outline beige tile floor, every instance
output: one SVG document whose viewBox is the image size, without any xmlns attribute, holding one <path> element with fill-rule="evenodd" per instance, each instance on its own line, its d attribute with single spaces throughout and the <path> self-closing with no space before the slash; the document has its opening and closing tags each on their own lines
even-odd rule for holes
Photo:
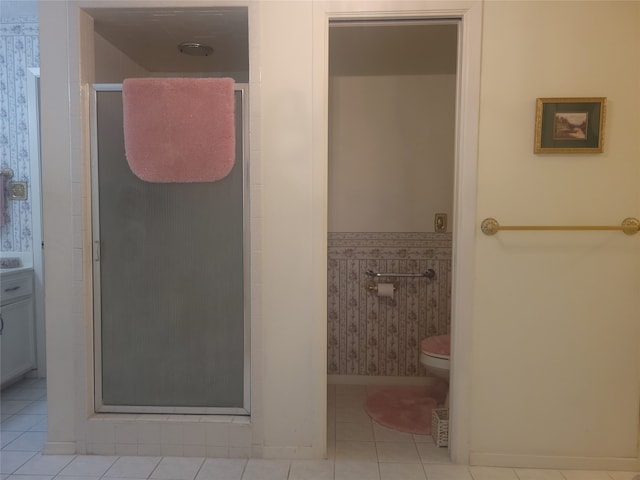
<svg viewBox="0 0 640 480">
<path fill-rule="evenodd" d="M 46 440 L 46 393 L 44 380 L 27 379 L 1 392 L 0 422 L 0 480 L 259 480 L 554 480 L 633 480 L 638 473 L 626 472 L 564 471 L 479 467 L 450 464 L 446 448 L 437 448 L 430 437 L 393 431 L 371 421 L 361 407 L 368 388 L 361 386 L 328 386 L 328 442 L 329 460 L 277 460 L 210 458 L 42 455 L 41 451 Z"/>
</svg>

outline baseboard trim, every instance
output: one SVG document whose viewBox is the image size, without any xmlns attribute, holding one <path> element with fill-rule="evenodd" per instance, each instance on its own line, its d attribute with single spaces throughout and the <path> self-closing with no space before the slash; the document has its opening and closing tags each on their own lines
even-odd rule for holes
<svg viewBox="0 0 640 480">
<path fill-rule="evenodd" d="M 327 383 L 330 385 L 427 385 L 439 382 L 439 380 L 434 377 L 410 377 L 388 376 L 376 376 L 354 375 L 327 375 Z"/>
<path fill-rule="evenodd" d="M 76 442 L 47 442 L 42 450 L 45 455 L 74 455 L 77 453 Z"/>
<path fill-rule="evenodd" d="M 619 471 L 640 471 L 640 458 L 596 457 L 562 456 L 527 455 L 521 454 L 505 454 L 485 453 L 471 452 L 469 461 L 470 465 L 521 468 L 569 469 L 590 470 L 599 470 L 604 471 L 608 470 Z"/>
</svg>

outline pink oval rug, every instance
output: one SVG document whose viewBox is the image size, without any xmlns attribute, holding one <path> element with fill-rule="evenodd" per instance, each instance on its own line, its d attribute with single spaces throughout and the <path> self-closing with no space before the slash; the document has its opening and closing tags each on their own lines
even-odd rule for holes
<svg viewBox="0 0 640 480">
<path fill-rule="evenodd" d="M 404 432 L 426 435 L 431 434 L 431 422 L 432 410 L 437 407 L 438 401 L 432 396 L 441 397 L 440 392 L 427 386 L 392 386 L 390 387 L 383 387 L 369 394 L 365 401 L 364 407 L 369 416 L 378 423 L 392 429 Z"/>
</svg>

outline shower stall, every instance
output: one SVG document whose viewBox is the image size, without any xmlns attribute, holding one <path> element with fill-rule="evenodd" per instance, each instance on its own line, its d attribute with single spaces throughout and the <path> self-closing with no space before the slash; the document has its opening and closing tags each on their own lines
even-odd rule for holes
<svg viewBox="0 0 640 480">
<path fill-rule="evenodd" d="M 93 86 L 91 98 L 93 283 L 95 375 L 95 411 L 104 412 L 249 415 L 250 410 L 249 261 L 248 100 L 248 85 L 237 83 L 235 89 L 236 160 L 231 173 L 221 181 L 202 183 L 149 183 L 141 180 L 129 169 L 124 150 L 122 84 L 98 84 Z"/>
</svg>

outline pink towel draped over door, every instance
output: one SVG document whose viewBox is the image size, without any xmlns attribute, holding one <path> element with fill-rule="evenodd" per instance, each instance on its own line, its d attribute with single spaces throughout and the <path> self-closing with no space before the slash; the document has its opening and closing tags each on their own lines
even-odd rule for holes
<svg viewBox="0 0 640 480">
<path fill-rule="evenodd" d="M 132 171 L 142 180 L 161 183 L 208 182 L 220 180 L 229 174 L 235 162 L 235 113 L 234 80 L 230 78 L 134 78 L 123 81 L 123 106 L 125 149 L 127 160 Z"/>
</svg>

